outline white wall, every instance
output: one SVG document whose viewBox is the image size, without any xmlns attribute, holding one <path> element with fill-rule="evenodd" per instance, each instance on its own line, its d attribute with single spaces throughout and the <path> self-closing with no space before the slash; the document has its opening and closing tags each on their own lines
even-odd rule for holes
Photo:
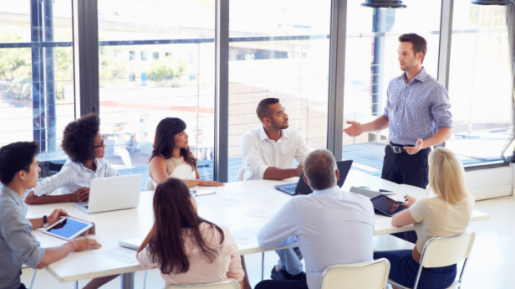
<svg viewBox="0 0 515 289">
<path fill-rule="evenodd" d="M 515 178 L 513 164 L 508 166 L 490 169 L 476 170 L 466 172 L 466 180 L 468 188 L 476 200 L 480 200 L 513 195 L 514 181 Z"/>
</svg>

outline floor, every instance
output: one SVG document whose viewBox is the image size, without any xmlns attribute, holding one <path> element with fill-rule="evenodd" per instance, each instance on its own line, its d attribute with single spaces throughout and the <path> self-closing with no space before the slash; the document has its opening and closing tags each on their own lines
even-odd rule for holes
<svg viewBox="0 0 515 289">
<path fill-rule="evenodd" d="M 513 247 L 515 239 L 515 232 L 513 222 L 515 218 L 515 196 L 476 202 L 475 208 L 491 215 L 491 219 L 487 221 L 471 223 L 470 229 L 476 230 L 477 236 L 464 277 L 464 288 L 470 289 L 475 288 L 514 288 L 515 280 L 515 251 Z M 63 288 L 74 289 L 73 283 L 61 284 L 45 270 L 39 270 L 33 289 L 52 288 L 58 289 Z M 253 254 L 245 257 L 251 285 L 255 286 L 261 279 L 261 254 Z M 413 247 L 390 236 L 375 237 L 374 244 L 375 250 L 383 250 Z M 157 269 L 148 272 L 146 288 L 162 288 L 164 284 Z M 266 252 L 265 257 L 265 278 L 269 278 L 270 271 L 278 259 L 274 252 Z M 33 275 L 33 269 L 28 268 L 23 270 L 22 281 L 28 286 Z M 135 273 L 135 288 L 143 288 L 144 271 Z M 119 277 L 101 288 L 120 288 L 121 282 Z M 79 288 L 84 287 L 88 280 L 79 281 Z"/>
</svg>

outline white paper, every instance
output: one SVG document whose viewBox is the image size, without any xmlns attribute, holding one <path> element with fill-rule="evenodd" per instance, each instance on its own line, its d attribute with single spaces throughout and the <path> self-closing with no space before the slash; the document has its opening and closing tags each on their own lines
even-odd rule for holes
<svg viewBox="0 0 515 289">
<path fill-rule="evenodd" d="M 231 193 L 231 194 L 244 199 L 247 200 L 252 200 L 267 197 L 273 196 L 278 194 L 278 191 L 277 191 L 273 189 L 263 188 L 258 188 L 260 189 L 256 189 L 248 191 Z"/>
<path fill-rule="evenodd" d="M 87 236 L 89 238 L 96 239 L 102 246 L 101 248 L 93 251 L 94 252 L 125 263 L 129 264 L 138 263 L 136 256 L 137 251 L 123 247 L 119 246 L 118 243 L 110 241 L 106 238 L 102 236 L 98 235 Z"/>
<path fill-rule="evenodd" d="M 208 207 L 210 208 L 219 210 L 226 209 L 243 205 L 247 204 L 246 203 L 246 201 L 238 198 L 230 197 L 226 197 L 222 199 L 215 199 L 208 201 L 206 201 L 198 202 L 198 205 Z"/>
<path fill-rule="evenodd" d="M 275 216 L 279 210 L 280 209 L 272 208 L 259 207 L 255 207 L 246 212 L 246 215 L 251 216 L 262 217 L 267 218 L 271 218 Z"/>
<path fill-rule="evenodd" d="M 245 227 L 235 230 L 231 230 L 232 232 L 233 237 L 235 238 L 236 242 L 241 244 L 246 245 L 251 243 L 257 241 L 257 235 L 259 231 L 259 228 L 251 227 Z"/>
<path fill-rule="evenodd" d="M 118 247 L 116 248 L 105 252 L 106 256 L 119 261 L 129 264 L 137 263 L 138 262 L 136 256 L 137 251 L 123 247 Z"/>
</svg>

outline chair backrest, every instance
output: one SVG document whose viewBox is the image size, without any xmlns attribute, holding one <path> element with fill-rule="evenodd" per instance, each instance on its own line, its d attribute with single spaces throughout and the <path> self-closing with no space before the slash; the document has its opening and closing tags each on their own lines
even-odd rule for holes
<svg viewBox="0 0 515 289">
<path fill-rule="evenodd" d="M 381 289 L 385 288 L 390 269 L 390 264 L 388 260 L 384 258 L 376 260 L 362 263 L 343 265 L 334 265 L 329 267 L 323 272 L 321 280 L 321 289 Z"/>
<path fill-rule="evenodd" d="M 462 234 L 446 237 L 434 237 L 428 240 L 425 245 L 422 253 L 421 262 L 422 266 L 427 268 L 442 267 L 453 265 L 465 260 L 469 255 L 475 239 L 475 231 L 471 231 Z"/>
<path fill-rule="evenodd" d="M 237 176 L 237 180 L 239 181 L 243 181 L 245 171 L 245 167 L 241 167 L 238 172 Z"/>
<path fill-rule="evenodd" d="M 190 285 L 173 285 L 165 286 L 164 289 L 190 289 L 194 288 L 203 289 L 241 289 L 240 287 L 240 283 L 234 279 L 230 279 L 222 281 L 213 283 L 200 284 Z"/>
</svg>

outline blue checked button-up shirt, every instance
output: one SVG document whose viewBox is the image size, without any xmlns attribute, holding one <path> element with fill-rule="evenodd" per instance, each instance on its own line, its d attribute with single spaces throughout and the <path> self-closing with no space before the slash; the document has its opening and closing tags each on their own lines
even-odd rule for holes
<svg viewBox="0 0 515 289">
<path fill-rule="evenodd" d="M 387 90 L 387 99 L 384 114 L 389 120 L 389 129 L 390 131 L 389 140 L 393 143 L 401 145 L 415 145 L 418 138 L 425 140 L 429 138 L 442 128 L 448 127 L 452 127 L 452 115 L 450 111 L 449 97 L 444 87 L 435 79 L 428 74 L 424 68 L 408 85 L 405 73 L 391 80 Z"/>
<path fill-rule="evenodd" d="M 39 242 L 32 233 L 32 224 L 26 217 L 27 211 L 27 207 L 19 195 L 11 189 L 0 184 L 0 289 L 16 289 L 20 287 L 20 272 L 23 263 L 33 268 L 37 268 L 45 254 L 45 249 L 41 247 Z"/>
</svg>

